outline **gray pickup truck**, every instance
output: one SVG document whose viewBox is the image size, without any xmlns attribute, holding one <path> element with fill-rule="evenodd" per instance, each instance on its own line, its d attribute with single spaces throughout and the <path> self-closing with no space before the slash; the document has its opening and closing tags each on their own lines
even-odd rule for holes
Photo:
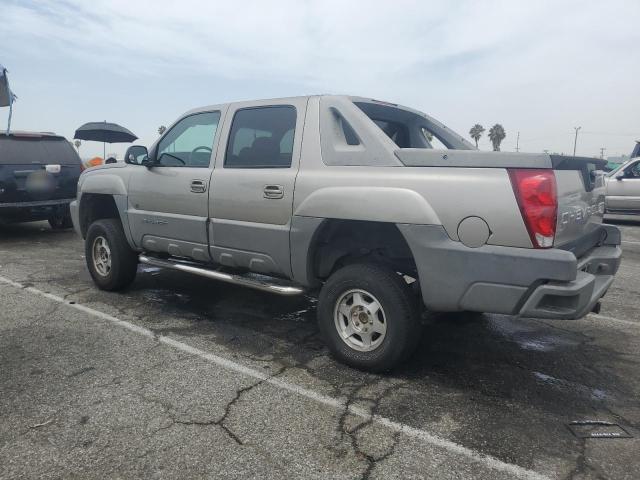
<svg viewBox="0 0 640 480">
<path fill-rule="evenodd" d="M 195 109 L 181 116 L 150 149 L 134 145 L 127 150 L 125 162 L 96 168 L 83 172 L 71 210 L 75 228 L 85 240 L 87 266 L 97 286 L 106 290 L 123 289 L 133 281 L 140 262 L 285 295 L 319 292 L 318 310 L 319 326 L 328 347 L 337 358 L 354 367 L 378 371 L 390 369 L 408 357 L 419 341 L 422 311 L 474 311 L 553 319 L 577 319 L 599 308 L 599 301 L 612 283 L 621 258 L 619 229 L 602 223 L 605 190 L 602 169 L 604 160 L 526 153 L 483 152 L 430 116 L 395 104 L 357 97 L 325 95 L 232 103 Z"/>
</svg>

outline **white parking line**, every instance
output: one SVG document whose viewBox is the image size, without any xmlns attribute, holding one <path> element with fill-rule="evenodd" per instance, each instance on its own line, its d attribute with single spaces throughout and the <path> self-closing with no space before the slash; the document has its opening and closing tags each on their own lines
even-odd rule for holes
<svg viewBox="0 0 640 480">
<path fill-rule="evenodd" d="M 623 240 L 621 241 L 624 245 L 625 244 L 640 245 L 640 241 L 629 241 Z"/>
<path fill-rule="evenodd" d="M 603 319 L 604 320 L 622 323 L 625 324 L 635 326 L 640 326 L 640 322 L 636 322 L 628 320 L 620 319 L 617 318 L 599 314 L 590 314 L 589 316 Z"/>
<path fill-rule="evenodd" d="M 347 407 L 345 400 L 325 395 L 295 384 L 277 378 L 271 377 L 263 372 L 243 365 L 229 359 L 207 352 L 166 336 L 158 335 L 147 329 L 86 306 L 76 303 L 72 303 L 59 296 L 44 292 L 33 287 L 26 286 L 0 275 L 0 282 L 46 298 L 146 337 L 150 338 L 181 351 L 201 358 L 221 367 L 255 379 L 261 380 L 273 386 L 296 394 L 321 404 L 338 409 L 343 409 Z M 536 472 L 498 459 L 437 436 L 428 432 L 390 419 L 380 415 L 372 415 L 365 409 L 350 404 L 348 408 L 350 413 L 364 419 L 370 419 L 392 430 L 420 440 L 426 443 L 469 458 L 491 468 L 522 478 L 540 480 L 550 478 Z"/>
</svg>

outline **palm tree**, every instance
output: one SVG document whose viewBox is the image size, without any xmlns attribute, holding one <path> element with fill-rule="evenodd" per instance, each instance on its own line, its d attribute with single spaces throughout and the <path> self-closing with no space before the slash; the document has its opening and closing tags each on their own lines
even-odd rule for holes
<svg viewBox="0 0 640 480">
<path fill-rule="evenodd" d="M 478 146 L 478 142 L 482 135 L 485 130 L 483 126 L 479 124 L 475 124 L 470 130 L 469 133 L 471 137 L 475 140 L 475 145 L 477 149 Z"/>
<path fill-rule="evenodd" d="M 166 127 L 163 125 L 162 125 L 158 128 L 158 132 L 160 136 L 161 135 L 166 131 Z"/>
<path fill-rule="evenodd" d="M 495 124 L 489 131 L 489 138 L 493 145 L 493 151 L 500 151 L 500 145 L 502 141 L 506 138 L 506 132 L 501 124 Z"/>
<path fill-rule="evenodd" d="M 75 140 L 74 142 L 74 146 L 75 146 L 78 152 L 79 152 L 79 149 L 82 143 L 80 140 Z"/>
</svg>

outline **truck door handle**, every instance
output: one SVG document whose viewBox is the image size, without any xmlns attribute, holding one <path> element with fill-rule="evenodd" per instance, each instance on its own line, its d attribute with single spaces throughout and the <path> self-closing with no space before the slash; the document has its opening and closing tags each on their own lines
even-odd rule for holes
<svg viewBox="0 0 640 480">
<path fill-rule="evenodd" d="M 281 185 L 265 185 L 263 190 L 264 194 L 264 198 L 271 199 L 280 199 L 284 197 L 284 187 Z"/>
<path fill-rule="evenodd" d="M 191 192 L 196 193 L 202 193 L 206 192 L 206 188 L 207 188 L 205 181 L 201 180 L 192 180 L 190 186 Z"/>
</svg>

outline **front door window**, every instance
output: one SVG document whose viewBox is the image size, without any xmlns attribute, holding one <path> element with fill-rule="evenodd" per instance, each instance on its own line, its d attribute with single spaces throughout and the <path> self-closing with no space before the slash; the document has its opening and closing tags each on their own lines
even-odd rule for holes
<svg viewBox="0 0 640 480">
<path fill-rule="evenodd" d="M 176 123 L 160 142 L 158 147 L 157 162 L 158 166 L 187 167 L 198 167 L 205 168 L 209 167 L 213 144 L 220 118 L 220 112 L 205 112 L 189 116 Z"/>
<path fill-rule="evenodd" d="M 640 179 L 640 162 L 636 162 L 635 164 L 629 167 L 625 170 L 625 177 L 627 178 L 636 179 Z"/>
</svg>

